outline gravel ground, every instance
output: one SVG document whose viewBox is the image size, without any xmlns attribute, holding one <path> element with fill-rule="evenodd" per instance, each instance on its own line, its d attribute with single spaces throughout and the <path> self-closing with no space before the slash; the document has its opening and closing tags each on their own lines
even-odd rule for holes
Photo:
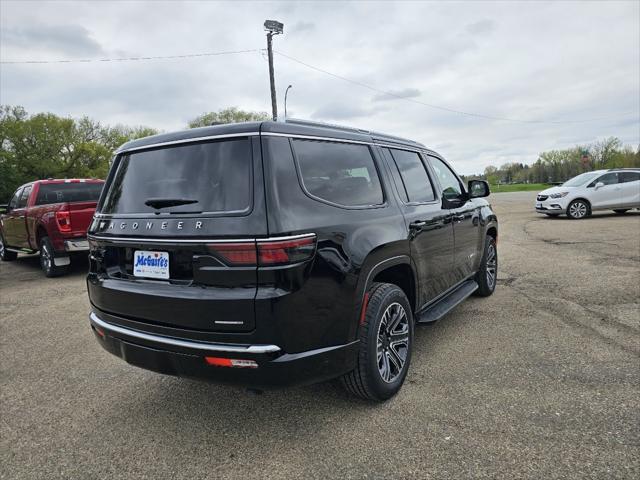
<svg viewBox="0 0 640 480">
<path fill-rule="evenodd" d="M 89 309 L 84 282 L 85 262 L 78 262 L 69 276 L 53 280 L 42 277 L 36 257 L 22 256 L 15 263 L 0 263 L 0 478 L 438 478 L 640 478 L 640 211 L 621 216 L 603 212 L 583 221 L 543 218 L 532 211 L 534 192 L 496 194 L 490 198 L 500 218 L 500 274 L 497 292 L 488 299 L 471 298 L 433 326 L 419 327 L 409 377 L 400 395 L 382 406 L 351 399 L 332 383 L 256 394 L 241 388 L 200 383 L 159 375 L 132 367 L 103 351 L 94 339 L 86 319 Z"/>
</svg>

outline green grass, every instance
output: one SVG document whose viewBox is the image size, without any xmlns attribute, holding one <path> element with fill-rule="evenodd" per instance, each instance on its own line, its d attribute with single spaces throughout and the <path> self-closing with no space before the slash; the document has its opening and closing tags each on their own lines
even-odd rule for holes
<svg viewBox="0 0 640 480">
<path fill-rule="evenodd" d="M 502 185 L 490 185 L 490 189 L 491 193 L 511 192 L 524 191 L 539 191 L 544 190 L 550 187 L 552 185 L 544 184 L 504 184 Z"/>
</svg>

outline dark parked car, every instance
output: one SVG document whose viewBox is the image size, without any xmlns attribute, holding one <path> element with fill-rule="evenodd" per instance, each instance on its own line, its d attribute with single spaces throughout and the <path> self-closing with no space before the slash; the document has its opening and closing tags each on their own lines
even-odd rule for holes
<svg viewBox="0 0 640 480">
<path fill-rule="evenodd" d="M 65 274 L 71 262 L 70 255 L 79 252 L 87 252 L 89 248 L 86 236 L 104 181 L 93 179 L 50 179 L 31 182 L 18 188 L 0 216 L 0 260 L 11 261 L 16 259 L 19 252 L 26 253 L 40 253 L 41 268 L 47 277 L 53 277 Z"/>
<path fill-rule="evenodd" d="M 92 308 L 90 323 L 102 347 L 134 365 L 161 373 L 221 381 L 240 382 L 254 387 L 311 383 L 339 377 L 350 392 L 371 400 L 387 400 L 400 389 L 409 368 L 415 323 L 436 321 L 472 293 L 487 297 L 495 290 L 497 267 L 497 219 L 484 197 L 490 194 L 486 182 L 470 181 L 467 188 L 442 157 L 417 142 L 365 131 L 305 122 L 260 122 L 208 127 L 135 140 L 122 146 L 117 153 L 89 233 L 91 266 L 87 282 Z"/>
</svg>

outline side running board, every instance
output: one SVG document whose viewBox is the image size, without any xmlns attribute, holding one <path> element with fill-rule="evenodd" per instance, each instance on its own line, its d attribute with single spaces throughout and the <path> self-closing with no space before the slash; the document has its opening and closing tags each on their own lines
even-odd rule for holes
<svg viewBox="0 0 640 480">
<path fill-rule="evenodd" d="M 430 323 L 438 320 L 444 316 L 468 297 L 480 287 L 475 280 L 471 279 L 464 282 L 454 290 L 438 301 L 417 314 L 417 323 Z"/>
</svg>

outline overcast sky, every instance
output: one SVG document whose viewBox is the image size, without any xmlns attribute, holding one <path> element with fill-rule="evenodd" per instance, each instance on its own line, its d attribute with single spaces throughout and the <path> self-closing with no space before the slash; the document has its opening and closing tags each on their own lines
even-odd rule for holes
<svg viewBox="0 0 640 480">
<path fill-rule="evenodd" d="M 481 172 L 489 163 L 497 166 L 510 161 L 533 163 L 541 151 L 587 143 L 613 135 L 636 147 L 640 144 L 640 1 L 493 2 L 195 2 L 33 2 L 0 0 L 1 61 L 117 58 L 263 49 L 266 43 L 262 23 L 272 18 L 285 23 L 285 34 L 274 38 L 275 49 L 322 70 L 413 100 L 398 99 L 330 76 L 279 55 L 275 58 L 278 99 L 281 111 L 285 88 L 292 83 L 288 104 L 289 116 L 343 124 L 407 137 L 421 142 L 448 158 L 461 173 Z M 147 125 L 167 131 L 181 129 L 197 114 L 230 106 L 270 112 L 268 69 L 265 53 L 257 52 L 183 59 L 118 62 L 0 65 L 0 103 L 22 105 L 30 112 L 50 111 L 63 116 L 88 116 L 108 124 Z M 428 107 L 424 103 L 485 116 L 545 123 L 525 123 L 470 116 Z"/>
</svg>

